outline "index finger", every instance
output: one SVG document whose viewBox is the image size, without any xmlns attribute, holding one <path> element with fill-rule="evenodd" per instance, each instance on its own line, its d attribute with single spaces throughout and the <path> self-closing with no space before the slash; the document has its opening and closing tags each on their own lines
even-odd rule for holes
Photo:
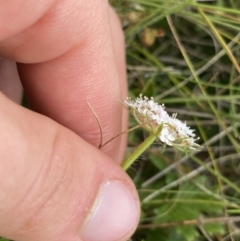
<svg viewBox="0 0 240 241">
<path fill-rule="evenodd" d="M 35 110 L 50 117 L 65 126 L 71 129 L 93 145 L 98 146 L 100 138 L 100 131 L 95 116 L 87 104 L 87 101 L 91 104 L 101 123 L 101 127 L 103 132 L 103 143 L 120 133 L 122 128 L 122 108 L 118 101 L 122 96 L 121 88 L 124 88 L 125 75 L 121 75 L 121 80 L 118 72 L 124 69 L 118 65 L 124 65 L 124 57 L 120 62 L 115 60 L 114 49 L 111 32 L 109 12 L 109 7 L 107 1 L 71 1 L 59 1 L 38 21 L 29 28 L 20 33 L 5 40 L 0 43 L 0 51 L 10 58 L 22 63 L 18 65 L 20 76 L 28 97 L 31 107 Z M 104 149 L 106 153 L 115 159 L 119 158 L 118 150 L 121 142 L 119 137 Z M 116 22 L 115 26 L 118 27 L 118 38 L 114 37 L 115 41 L 119 41 L 119 53 L 124 55 L 123 44 L 123 38 L 119 26 Z"/>
</svg>

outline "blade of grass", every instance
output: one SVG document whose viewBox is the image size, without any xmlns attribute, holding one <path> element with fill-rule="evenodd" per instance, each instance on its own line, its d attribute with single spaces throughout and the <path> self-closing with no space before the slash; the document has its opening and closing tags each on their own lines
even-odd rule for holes
<svg viewBox="0 0 240 241">
<path fill-rule="evenodd" d="M 217 39 L 222 46 L 223 48 L 226 52 L 236 69 L 240 74 L 240 67 L 234 56 L 221 36 L 218 32 L 214 25 L 211 22 L 204 12 L 202 10 L 200 7 L 196 7 L 197 10 L 200 14 L 205 22 Z"/>
</svg>

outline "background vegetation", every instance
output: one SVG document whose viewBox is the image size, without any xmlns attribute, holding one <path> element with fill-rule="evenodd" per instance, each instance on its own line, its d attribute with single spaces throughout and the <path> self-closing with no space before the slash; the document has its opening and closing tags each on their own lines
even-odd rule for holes
<svg viewBox="0 0 240 241">
<path fill-rule="evenodd" d="M 165 148 L 159 143 L 154 144 L 129 171 L 139 191 L 142 207 L 142 215 L 138 229 L 131 241 L 240 241 L 240 149 L 239 140 L 240 78 L 239 74 L 240 40 L 240 1 L 234 0 L 110 0 L 112 4 L 120 16 L 126 37 L 127 63 L 130 96 L 136 97 L 141 93 L 148 96 L 152 96 L 160 103 L 165 103 L 167 111 L 171 113 L 178 113 L 178 118 L 187 121 L 188 125 L 196 129 L 196 134 L 200 137 L 201 151 L 194 152 L 190 155 L 185 155 L 171 148 Z M 147 134 L 139 129 L 130 133 L 128 152 L 143 141 Z M 131 118 L 130 126 L 137 125 Z"/>
<path fill-rule="evenodd" d="M 164 148 L 159 142 L 152 146 L 129 172 L 138 188 L 142 203 L 142 215 L 138 230 L 132 238 L 133 241 L 215 241 L 240 240 L 240 157 L 239 132 L 240 78 L 239 73 L 240 41 L 240 1 L 229 0 L 221 1 L 208 0 L 203 1 L 185 0 L 132 0 L 127 1 L 111 0 L 121 19 L 126 38 L 127 61 L 128 65 L 129 95 L 134 98 L 140 94 L 152 96 L 160 103 L 165 103 L 168 113 L 178 113 L 178 118 L 186 121 L 192 128 L 196 129 L 196 134 L 200 137 L 201 151 L 194 152 L 190 155 L 185 155 L 171 148 Z M 143 141 L 147 134 L 140 130 L 130 132 L 128 152 Z M 135 126 L 135 121 L 131 120 L 130 125 Z"/>
</svg>

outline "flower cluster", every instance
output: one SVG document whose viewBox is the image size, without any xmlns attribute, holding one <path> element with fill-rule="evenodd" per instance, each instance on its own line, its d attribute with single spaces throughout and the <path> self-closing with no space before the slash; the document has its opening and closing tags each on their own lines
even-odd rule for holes
<svg viewBox="0 0 240 241">
<path fill-rule="evenodd" d="M 169 116 L 165 109 L 164 105 L 159 105 L 158 103 L 154 102 L 153 98 L 144 97 L 140 96 L 134 100 L 131 100 L 131 98 L 127 98 L 125 102 L 128 107 L 129 107 L 132 114 L 136 120 L 139 124 L 150 132 L 156 133 L 161 124 L 162 125 L 162 129 L 158 137 L 162 143 L 182 149 L 187 150 L 194 150 L 200 146 L 194 142 L 199 138 L 195 138 L 195 134 L 194 134 L 192 129 L 190 129 L 187 125 L 176 118 L 178 114 L 174 114 L 171 116 Z"/>
</svg>

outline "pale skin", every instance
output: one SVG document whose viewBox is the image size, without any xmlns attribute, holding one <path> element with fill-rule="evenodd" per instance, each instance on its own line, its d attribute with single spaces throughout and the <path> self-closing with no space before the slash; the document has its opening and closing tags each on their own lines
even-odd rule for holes
<svg viewBox="0 0 240 241">
<path fill-rule="evenodd" d="M 122 107 L 118 100 L 126 98 L 127 91 L 125 65 L 124 38 L 118 18 L 105 0 L 0 0 L 0 57 L 0 87 L 1 91 L 0 98 L 0 178 L 0 236 L 22 241 L 57 241 L 61 240 L 82 241 L 79 231 L 83 226 L 99 190 L 99 186 L 106 180 L 118 180 L 128 187 L 133 196 L 137 197 L 137 193 L 133 183 L 120 166 L 124 154 L 126 143 L 125 135 L 115 139 L 99 151 L 100 132 L 95 116 L 87 104 L 87 100 L 97 114 L 100 121 L 103 133 L 103 143 L 127 129 L 127 113 Z M 31 110 L 26 109 L 17 104 L 21 98 L 21 87 L 19 83 L 19 77 L 27 96 Z M 137 222 L 127 234 L 123 234 L 122 238 L 113 241 L 123 241 L 128 239 L 136 229 Z"/>
</svg>

